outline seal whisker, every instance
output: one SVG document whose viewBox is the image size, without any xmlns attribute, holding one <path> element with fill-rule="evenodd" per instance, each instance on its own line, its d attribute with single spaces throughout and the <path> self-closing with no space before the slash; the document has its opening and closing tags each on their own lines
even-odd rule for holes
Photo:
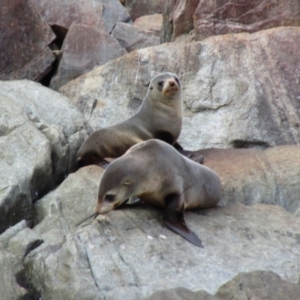
<svg viewBox="0 0 300 300">
<path fill-rule="evenodd" d="M 91 218 L 95 219 L 99 214 L 97 213 L 93 213 L 93 214 L 85 218 L 75 225 L 75 226 L 79 226 L 80 225 L 84 222 L 90 219 Z"/>
</svg>

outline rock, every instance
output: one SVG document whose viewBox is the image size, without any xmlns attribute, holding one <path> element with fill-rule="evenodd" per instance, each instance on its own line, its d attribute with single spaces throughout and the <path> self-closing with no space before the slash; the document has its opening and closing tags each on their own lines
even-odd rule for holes
<svg viewBox="0 0 300 300">
<path fill-rule="evenodd" d="M 6 249 L 8 244 L 10 240 L 10 239 L 17 235 L 19 232 L 26 228 L 27 228 L 27 224 L 25 220 L 22 220 L 22 221 L 13 226 L 9 228 L 4 232 L 0 235 L 0 242 Z"/>
<path fill-rule="evenodd" d="M 190 19 L 194 18 L 194 25 L 197 32 L 197 39 L 201 40 L 209 36 L 223 34 L 245 32 L 254 32 L 265 29 L 281 26 L 300 26 L 300 6 L 298 0 L 276 1 L 271 2 L 267 1 L 259 1 L 255 0 L 242 2 L 238 0 L 231 1 L 231 0 L 222 1 L 200 0 L 197 8 L 195 12 L 191 11 L 189 15 Z M 174 28 L 176 25 L 176 21 L 174 21 Z M 179 22 L 177 26 L 181 26 Z"/>
<path fill-rule="evenodd" d="M 1 216 L 0 227 L 0 233 L 10 226 L 22 220 L 32 221 L 33 216 L 32 203 L 62 181 L 67 174 L 75 167 L 75 156 L 80 146 L 87 135 L 89 128 L 85 123 L 80 113 L 69 99 L 36 83 L 28 81 L 9 81 L 0 83 L 0 158 L 0 188 L 1 192 L 0 201 L 0 212 Z"/>
<path fill-rule="evenodd" d="M 25 228 L 25 229 L 19 232 L 18 234 L 11 238 L 8 244 L 7 251 L 13 254 L 21 260 L 23 260 L 28 253 L 40 245 L 43 241 L 37 234 L 30 229 L 29 228 Z"/>
<path fill-rule="evenodd" d="M 1 270 L 0 275 L 0 279 L 1 299 L 22 299 L 26 294 L 26 290 L 17 283 L 18 275 L 22 270 L 22 265 L 16 256 L 6 251 L 0 247 L 0 268 Z"/>
<path fill-rule="evenodd" d="M 59 63 L 57 74 L 52 79 L 50 87 L 56 90 L 71 80 L 95 68 L 96 67 L 104 64 L 110 60 L 117 58 L 127 53 L 125 49 L 119 45 L 118 41 L 106 33 L 90 26 L 79 24 L 72 24 L 64 41 L 62 49 L 63 52 L 62 57 Z"/>
<path fill-rule="evenodd" d="M 75 173 L 70 174 L 58 188 L 51 192 L 35 203 L 34 208 L 34 214 L 35 218 L 34 223 L 37 224 L 34 229 L 39 234 L 45 233 L 51 229 L 63 229 L 65 230 L 75 228 L 78 223 L 88 216 L 94 213 L 94 208 L 96 204 L 98 189 L 98 185 L 104 169 L 94 165 L 91 165 L 80 169 Z"/>
<path fill-rule="evenodd" d="M 78 24 L 83 24 L 95 27 L 102 31 L 106 27 L 102 18 L 103 10 L 103 6 L 101 1 L 91 0 L 93 1 L 82 1 L 72 0 L 66 1 L 54 0 L 50 1 L 44 0 L 30 0 L 34 5 L 42 17 L 49 25 L 53 27 L 55 31 L 63 31 L 63 35 L 65 35 L 67 31 L 73 23 Z"/>
<path fill-rule="evenodd" d="M 193 19 L 193 15 L 200 1 L 201 0 L 176 0 L 176 4 L 172 15 L 172 21 L 173 27 L 172 42 L 177 37 L 182 34 L 187 33 L 194 29 Z"/>
<path fill-rule="evenodd" d="M 145 2 L 144 0 L 125 0 L 124 6 L 125 6 L 129 13 L 133 21 L 142 16 L 156 14 L 162 14 L 165 6 L 166 2 L 165 0 L 153 0 Z"/>
<path fill-rule="evenodd" d="M 160 36 L 161 32 L 162 24 L 163 19 L 162 14 L 155 14 L 151 15 L 148 15 L 142 16 L 138 18 L 134 21 L 133 25 L 139 29 L 144 30 L 148 30 L 154 33 L 158 36 Z"/>
<path fill-rule="evenodd" d="M 104 9 L 102 17 L 106 25 L 107 29 L 110 34 L 117 22 L 132 23 L 132 22 L 131 18 L 128 12 L 122 5 L 118 0 L 100 0 L 100 1 L 103 5 Z"/>
<path fill-rule="evenodd" d="M 55 59 L 48 45 L 54 40 L 55 36 L 50 28 L 45 22 L 41 21 L 40 17 L 28 0 L 4 0 L 1 2 L 0 13 L 1 16 L 0 21 L 0 80 L 23 79 L 29 79 L 39 81 L 49 72 Z"/>
<path fill-rule="evenodd" d="M 143 30 L 131 25 L 124 23 L 118 22 L 113 30 L 112 35 L 120 44 L 123 47 L 129 52 L 138 49 L 159 45 L 160 43 L 160 37 L 155 33 L 149 30 Z"/>
<path fill-rule="evenodd" d="M 223 194 L 223 202 L 226 203 L 238 201 L 248 205 L 258 203 L 272 204 L 281 206 L 295 215 L 300 208 L 300 203 L 298 199 L 300 192 L 300 172 L 300 145 L 284 145 L 263 150 L 261 149 L 208 149 L 198 151 L 195 153 L 204 155 L 204 164 L 216 171 L 219 175 L 223 184 L 224 189 Z"/>
<path fill-rule="evenodd" d="M 292 300 L 297 300 L 299 297 L 300 289 L 300 285 L 293 284 L 289 282 L 282 280 L 278 275 L 273 272 L 268 271 L 255 271 L 248 273 L 242 273 L 237 276 L 232 280 L 222 286 L 218 291 L 216 295 L 218 299 L 231 300 L 263 299 L 270 300 L 283 300 L 287 299 Z"/>
<path fill-rule="evenodd" d="M 55 190 L 36 202 L 35 207 L 36 225 L 33 230 L 44 239 L 44 243 L 29 253 L 25 259 L 25 270 L 31 270 L 31 285 L 40 292 L 42 298 L 48 299 L 50 294 L 56 299 L 63 298 L 70 299 L 70 290 L 76 299 L 96 298 L 119 299 L 120 295 L 125 299 L 146 299 L 163 291 L 167 295 L 177 295 L 190 295 L 192 300 L 193 292 L 204 290 L 213 295 L 221 285 L 240 273 L 255 270 L 272 271 L 291 283 L 297 282 L 300 271 L 300 267 L 297 263 L 300 249 L 300 219 L 277 205 L 256 203 L 261 202 L 283 205 L 299 195 L 299 163 L 300 146 L 281 146 L 263 151 L 259 149 L 205 150 L 205 165 L 213 167 L 220 175 L 224 189 L 223 200 L 218 207 L 185 212 L 185 219 L 189 227 L 203 240 L 204 248 L 200 250 L 166 228 L 162 222 L 162 210 L 145 205 L 131 205 L 85 221 L 79 226 L 75 226 L 78 222 L 91 214 L 95 206 L 99 182 L 103 170 L 97 166 L 84 167 L 72 174 Z M 264 292 L 263 287 L 255 290 L 260 281 L 249 280 L 248 287 L 253 281 L 253 293 Z M 274 192 L 279 193 L 279 203 L 273 203 Z M 199 293 L 205 299 L 214 299 L 204 292 Z M 253 200 L 250 206 L 238 202 L 247 202 L 248 198 Z M 87 283 L 88 289 L 81 288 Z M 186 289 L 173 291 L 179 287 Z M 163 296 L 155 299 L 168 299 Z"/>
<path fill-rule="evenodd" d="M 297 300 L 299 297 L 300 285 L 293 284 L 283 280 L 276 274 L 270 271 L 252 271 L 254 272 L 241 273 L 220 288 L 215 296 L 210 295 L 203 291 L 197 292 L 193 292 L 182 288 L 166 291 L 162 291 L 155 293 L 149 298 L 146 300 L 156 300 L 160 299 L 169 300 L 179 300 L 183 299 L 188 300 L 240 300 L 255 299 L 278 300 L 283 300 L 287 299 L 292 300 Z"/>
<path fill-rule="evenodd" d="M 300 87 L 298 73 L 300 57 L 297 53 L 300 28 L 292 27 L 280 27 L 251 34 L 245 33 L 211 37 L 201 42 L 186 44 L 165 44 L 132 52 L 119 59 L 110 62 L 70 82 L 61 88 L 61 92 L 74 101 L 94 129 L 115 124 L 133 115 L 137 110 L 147 91 L 148 84 L 153 76 L 163 71 L 170 71 L 179 75 L 182 84 L 184 108 L 183 128 L 179 141 L 186 149 L 249 147 L 264 147 L 287 144 L 300 144 L 300 131 L 299 103 Z"/>
<path fill-rule="evenodd" d="M 41 297 L 47 299 L 51 296 L 56 299 L 70 299 L 72 294 L 75 299 L 97 298 L 116 299 L 145 299 L 156 292 L 180 287 L 193 291 L 204 290 L 212 294 L 223 284 L 241 272 L 248 272 L 252 270 L 269 270 L 278 273 L 283 279 L 293 283 L 297 282 L 300 270 L 297 263 L 300 249 L 300 220 L 280 207 L 270 205 L 258 204 L 251 206 L 235 203 L 227 206 L 184 213 L 190 228 L 202 239 L 204 247 L 201 251 L 162 225 L 161 210 L 143 205 L 113 211 L 104 216 L 99 217 L 69 231 L 65 229 L 49 229 L 41 235 L 45 241 L 42 245 L 29 253 L 25 259 L 25 269 L 31 270 L 31 284 L 41 293 Z"/>
</svg>

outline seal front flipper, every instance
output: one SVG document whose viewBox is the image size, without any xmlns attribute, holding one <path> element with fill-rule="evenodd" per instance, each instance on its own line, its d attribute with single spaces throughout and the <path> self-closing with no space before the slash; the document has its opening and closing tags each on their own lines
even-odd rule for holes
<svg viewBox="0 0 300 300">
<path fill-rule="evenodd" d="M 183 214 L 183 207 L 180 207 L 180 203 L 181 195 L 172 194 L 170 195 L 169 195 L 165 198 L 165 202 L 166 206 L 163 217 L 164 222 L 167 227 L 174 232 L 180 235 L 194 245 L 203 248 L 202 241 L 198 238 L 196 234 L 188 228 L 185 222 Z"/>
</svg>

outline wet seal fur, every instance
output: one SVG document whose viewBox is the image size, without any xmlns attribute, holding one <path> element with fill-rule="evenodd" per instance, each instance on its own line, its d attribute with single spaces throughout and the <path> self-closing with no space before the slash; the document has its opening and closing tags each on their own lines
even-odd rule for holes
<svg viewBox="0 0 300 300">
<path fill-rule="evenodd" d="M 95 210 L 97 214 L 104 214 L 114 209 L 123 204 L 131 197 L 136 196 L 146 203 L 164 208 L 163 219 L 166 226 L 170 229 L 198 247 L 203 247 L 201 241 L 187 226 L 184 220 L 184 210 L 188 210 L 215 206 L 220 201 L 222 188 L 219 177 L 214 171 L 183 156 L 167 143 L 156 139 L 152 139 L 138 144 L 132 147 L 122 156 L 111 163 L 104 172 L 99 184 L 98 201 Z"/>
<path fill-rule="evenodd" d="M 175 74 L 166 72 L 155 76 L 150 82 L 147 93 L 137 113 L 122 123 L 112 126 L 100 129 L 91 134 L 78 151 L 77 158 L 77 166 L 80 167 L 91 164 L 95 164 L 105 167 L 109 164 L 104 158 L 114 158 L 119 157 L 125 153 L 130 147 L 142 141 L 155 138 L 162 140 L 174 146 L 174 147 L 184 151 L 176 141 L 180 134 L 182 126 L 182 110 L 181 87 L 179 79 Z"/>
</svg>

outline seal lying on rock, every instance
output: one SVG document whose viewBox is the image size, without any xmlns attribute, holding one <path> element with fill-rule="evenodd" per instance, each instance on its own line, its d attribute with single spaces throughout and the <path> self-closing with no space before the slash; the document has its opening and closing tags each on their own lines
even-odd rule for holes
<svg viewBox="0 0 300 300">
<path fill-rule="evenodd" d="M 176 141 L 180 134 L 182 125 L 182 105 L 180 81 L 176 75 L 171 73 L 161 73 L 152 79 L 148 88 L 148 91 L 138 112 L 127 120 L 119 124 L 105 128 L 100 129 L 91 134 L 78 151 L 77 158 L 77 165 L 80 167 L 91 164 L 97 164 L 105 167 L 108 163 L 104 158 L 115 158 L 122 155 L 132 146 L 142 141 L 155 138 L 160 139 L 182 150 L 180 145 Z"/>
<path fill-rule="evenodd" d="M 132 147 L 122 156 L 111 163 L 104 172 L 100 182 L 98 197 L 98 201 L 95 210 L 97 214 L 104 214 L 116 208 L 126 202 L 130 197 L 137 196 L 145 203 L 165 208 L 163 215 L 164 222 L 167 227 L 198 247 L 202 247 L 202 242 L 186 225 L 183 214 L 185 209 L 195 209 L 215 206 L 219 202 L 221 195 L 221 183 L 219 177 L 214 171 L 187 158 L 178 153 L 173 147 L 162 141 L 156 139 L 152 139 L 140 143 Z"/>
</svg>

